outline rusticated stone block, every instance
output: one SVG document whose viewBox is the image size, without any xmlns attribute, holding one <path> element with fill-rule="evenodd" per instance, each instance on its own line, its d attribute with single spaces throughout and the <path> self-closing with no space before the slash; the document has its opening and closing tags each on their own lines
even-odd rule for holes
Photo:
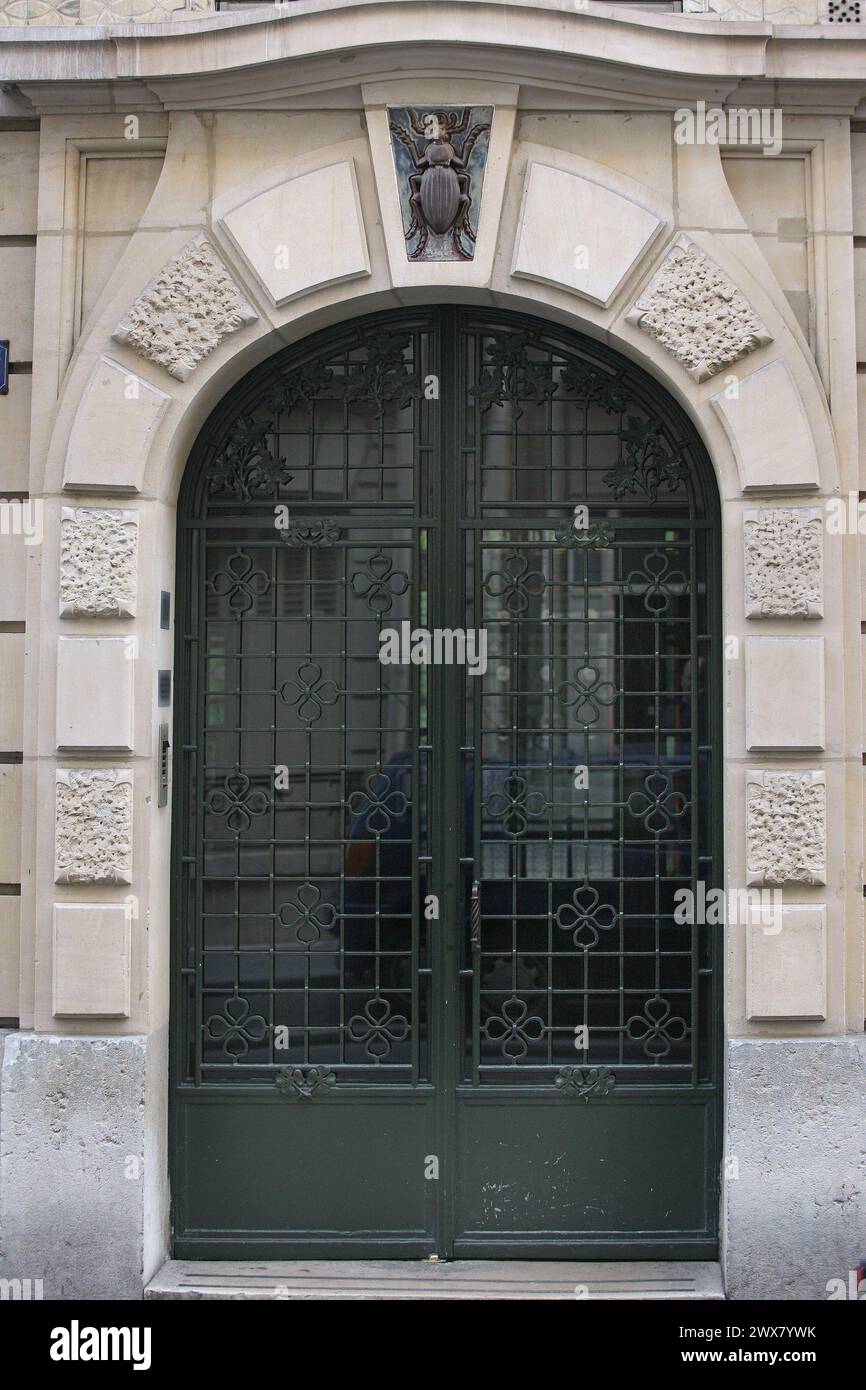
<svg viewBox="0 0 866 1390">
<path fill-rule="evenodd" d="M 56 777 L 55 881 L 59 883 L 102 883 L 127 884 L 131 882 L 132 864 L 132 811 L 133 773 L 131 769 L 98 768 L 94 769 L 58 769 Z"/>
<path fill-rule="evenodd" d="M 681 235 L 626 317 L 657 341 L 680 362 L 696 381 L 703 381 L 771 341 L 771 335 L 748 301 L 724 272 L 693 242 Z"/>
<path fill-rule="evenodd" d="M 816 771 L 753 771 L 747 775 L 747 883 L 756 886 L 790 883 L 821 884 L 826 883 L 826 796 L 825 773 Z"/>
<path fill-rule="evenodd" d="M 744 515 L 745 611 L 749 618 L 784 617 L 816 618 L 823 616 L 823 553 L 824 521 L 822 512 L 816 508 L 764 508 L 746 511 Z"/>
<path fill-rule="evenodd" d="M 169 261 L 134 302 L 113 334 L 113 338 L 164 369 L 174 377 L 184 382 L 200 362 L 218 347 L 225 337 L 258 318 L 210 244 L 206 240 L 194 239 Z"/>
<path fill-rule="evenodd" d="M 64 508 L 61 514 L 60 616 L 70 618 L 93 617 L 133 617 L 136 612 L 138 537 L 138 518 L 134 511 L 105 508 Z"/>
</svg>

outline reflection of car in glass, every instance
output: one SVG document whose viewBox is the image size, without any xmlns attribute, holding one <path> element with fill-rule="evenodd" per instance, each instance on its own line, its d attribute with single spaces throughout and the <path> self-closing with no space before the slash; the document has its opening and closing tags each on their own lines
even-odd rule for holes
<svg viewBox="0 0 866 1390">
<path fill-rule="evenodd" d="M 630 744 L 626 750 L 621 796 L 618 788 L 620 762 L 596 759 L 589 770 L 588 806 L 592 832 L 584 836 L 584 800 L 579 790 L 565 811 L 562 790 L 565 777 L 568 784 L 581 759 L 573 752 L 554 767 L 525 761 L 517 768 L 487 761 L 482 769 L 481 859 L 489 845 L 547 848 L 551 840 L 557 845 L 607 845 L 612 851 L 609 874 L 640 877 L 655 870 L 655 842 L 684 838 L 680 823 L 688 824 L 688 782 L 682 775 L 692 766 L 687 752 L 664 755 L 656 763 L 654 746 Z M 413 865 L 410 753 L 397 753 L 385 766 L 368 774 L 365 785 L 348 797 L 349 827 L 346 836 L 345 868 L 347 878 L 410 878 Z M 469 763 L 464 794 L 464 859 L 473 857 L 474 777 Z M 549 869 L 539 875 L 523 866 L 520 878 L 549 877 Z M 591 794 L 594 778 L 604 779 L 602 795 Z M 624 818 L 621 842 L 619 808 Z M 356 901 L 371 902 L 363 893 Z M 556 789 L 550 806 L 550 786 Z"/>
<path fill-rule="evenodd" d="M 464 882 L 464 924 L 468 935 L 472 873 L 481 881 L 481 1019 L 499 1007 L 502 990 L 529 995 L 549 988 L 550 952 L 579 954 L 594 947 L 593 988 L 619 989 L 619 957 L 603 952 L 620 950 L 619 913 L 631 924 L 648 928 L 647 947 L 652 947 L 655 915 L 666 911 L 658 896 L 658 877 L 682 879 L 690 874 L 691 763 L 687 752 L 667 754 L 656 760 L 655 744 L 630 744 L 625 751 L 626 762 L 595 760 L 590 769 L 588 791 L 574 790 L 574 771 L 581 759 L 570 750 L 555 767 L 525 759 L 519 769 L 487 760 L 482 769 L 481 840 Z M 398 918 L 408 932 L 412 909 L 412 820 L 410 755 L 399 754 L 366 780 L 365 789 L 350 796 L 345 852 L 345 913 L 347 919 Z M 465 784 L 463 857 L 473 858 L 475 780 L 470 763 Z M 421 881 L 420 902 L 429 888 Z"/>
</svg>

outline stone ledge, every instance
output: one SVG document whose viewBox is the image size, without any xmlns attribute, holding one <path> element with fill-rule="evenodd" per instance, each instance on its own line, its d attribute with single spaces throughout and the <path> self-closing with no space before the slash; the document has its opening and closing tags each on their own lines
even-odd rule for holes
<svg viewBox="0 0 866 1390">
<path fill-rule="evenodd" d="M 491 1261 L 275 1261 L 245 1262 L 168 1260 L 145 1290 L 145 1300 L 395 1300 L 482 1300 L 661 1301 L 724 1301 L 720 1265 L 708 1262 L 653 1262 Z"/>
</svg>

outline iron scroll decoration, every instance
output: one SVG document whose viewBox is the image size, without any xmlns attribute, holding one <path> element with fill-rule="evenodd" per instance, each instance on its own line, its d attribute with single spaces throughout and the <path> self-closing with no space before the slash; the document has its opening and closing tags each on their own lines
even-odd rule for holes
<svg viewBox="0 0 866 1390">
<path fill-rule="evenodd" d="M 424 395 L 421 374 L 405 365 L 408 337 L 379 330 L 365 334 L 366 361 L 356 364 L 340 379 L 319 359 L 288 375 L 264 402 L 256 417 L 240 416 L 207 474 L 208 493 L 215 497 L 234 497 L 245 502 L 274 495 L 293 480 L 285 458 L 276 454 L 271 442 L 277 435 L 277 418 L 322 397 L 369 405 L 378 419 L 392 403 L 403 409 Z M 526 404 L 538 405 L 557 396 L 583 409 L 592 404 L 611 416 L 623 413 L 630 399 L 621 382 L 588 365 L 572 361 L 557 379 L 550 365 L 532 356 L 533 340 L 529 333 L 501 332 L 488 338 L 480 382 L 469 391 L 485 413 L 495 406 L 510 405 L 519 420 Z M 618 462 L 602 479 L 617 500 L 632 497 L 655 503 L 663 492 L 675 493 L 689 477 L 689 466 L 682 447 L 672 447 L 657 421 L 630 414 L 621 435 L 625 446 Z M 320 519 L 292 523 L 280 538 L 288 544 L 329 545 L 338 537 L 335 523 Z M 610 543 L 610 526 L 599 521 L 582 533 L 567 525 L 559 532 L 561 543 L 596 549 Z"/>
<path fill-rule="evenodd" d="M 269 389 L 259 391 L 245 413 L 236 414 L 200 477 L 208 503 L 262 502 L 282 498 L 293 479 L 292 458 L 279 425 L 320 400 L 363 406 L 379 421 L 388 409 L 407 410 L 424 396 L 423 377 L 410 353 L 410 335 L 380 321 L 358 325 L 353 331 L 354 344 L 363 350 L 363 360 L 347 359 L 344 368 L 334 370 L 334 351 L 291 362 L 287 371 L 272 372 Z M 545 359 L 540 330 L 509 325 L 485 333 L 477 383 L 468 393 L 481 415 L 502 410 L 518 421 L 527 408 L 557 401 L 621 419 L 619 457 L 600 478 L 615 504 L 653 505 L 665 495 L 684 491 L 692 467 L 687 447 L 671 434 L 631 387 L 628 370 L 574 356 L 562 366 Z M 294 1100 L 321 1100 L 339 1087 L 339 1068 L 305 1064 L 270 1071 L 278 1094 Z M 257 1042 L 263 1018 L 238 998 L 221 1018 L 209 1021 L 211 1038 L 225 1038 L 227 1058 L 243 1063 L 249 1045 Z M 585 1065 L 555 1069 L 548 1078 L 560 1096 L 600 1101 L 614 1090 L 615 1075 L 611 1068 Z M 333 517 L 297 512 L 286 530 L 277 533 L 280 545 L 308 550 L 334 547 L 343 533 Z M 229 779 L 210 810 L 225 815 L 229 828 L 244 835 L 249 820 L 259 815 L 258 790 Z M 358 1042 L 381 1049 L 404 1032 L 403 1017 L 381 1018 L 375 996 L 370 1007 L 348 1020 Z M 563 507 L 555 538 L 561 546 L 592 550 L 609 548 L 614 540 L 615 520 L 594 521 L 584 533 L 573 525 L 567 503 Z M 683 576 L 634 572 L 632 588 L 651 614 L 654 593 L 683 593 Z M 662 1017 L 659 999 L 659 1017 L 629 1018 L 630 1038 L 660 1038 L 651 1056 L 659 1056 L 672 1027 L 683 1033 L 683 1019 Z M 253 579 L 237 562 L 229 577 L 237 586 L 236 615 L 241 622 L 256 598 Z M 302 711 L 317 710 L 321 674 L 306 668 L 308 677 L 295 702 Z M 504 1026 L 519 1040 L 535 1018 L 506 1018 Z M 367 589 L 386 582 L 374 565 Z M 644 800 L 661 799 L 657 787 L 649 785 Z M 473 938 L 478 939 L 478 924 L 473 920 Z"/>
</svg>

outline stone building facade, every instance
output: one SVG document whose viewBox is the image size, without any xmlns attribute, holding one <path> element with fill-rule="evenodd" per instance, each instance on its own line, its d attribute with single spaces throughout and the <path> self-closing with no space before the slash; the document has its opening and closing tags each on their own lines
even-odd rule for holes
<svg viewBox="0 0 866 1390">
<path fill-rule="evenodd" d="M 170 1024 L 183 962 L 172 948 L 172 889 L 183 869 L 172 775 L 182 757 L 186 694 L 175 657 L 193 611 L 178 589 L 178 498 L 198 436 L 237 385 L 276 355 L 375 314 L 466 308 L 571 335 L 656 384 L 712 464 L 718 549 L 719 669 L 720 828 L 727 890 L 779 889 L 778 931 L 750 918 L 724 925 L 719 1145 L 705 1149 L 727 1297 L 819 1299 L 866 1254 L 866 1044 L 864 1026 L 862 545 L 856 503 L 866 481 L 866 48 L 858 6 L 713 1 L 674 7 L 552 1 L 309 0 L 211 13 L 206 5 L 15 2 L 0 5 L 0 338 L 9 342 L 8 394 L 0 396 L 0 1024 L 0 1274 L 44 1281 L 46 1297 L 137 1298 L 176 1247 L 170 1154 L 187 1132 L 169 1122 Z M 471 111 L 483 130 L 457 192 L 472 196 L 460 251 L 435 229 L 427 188 L 401 175 L 397 111 L 418 160 L 442 132 L 442 113 Z M 716 1258 L 707 1241 L 648 1244 L 637 1221 L 607 1253 Z M 332 1101 L 309 1096 L 318 1077 L 300 1066 L 298 1124 Z M 602 1093 L 573 1101 L 582 1123 L 601 1123 Z M 413 214 L 425 220 L 433 255 L 406 236 Z M 661 1037 L 665 1020 L 651 1011 L 644 1030 Z"/>
</svg>

